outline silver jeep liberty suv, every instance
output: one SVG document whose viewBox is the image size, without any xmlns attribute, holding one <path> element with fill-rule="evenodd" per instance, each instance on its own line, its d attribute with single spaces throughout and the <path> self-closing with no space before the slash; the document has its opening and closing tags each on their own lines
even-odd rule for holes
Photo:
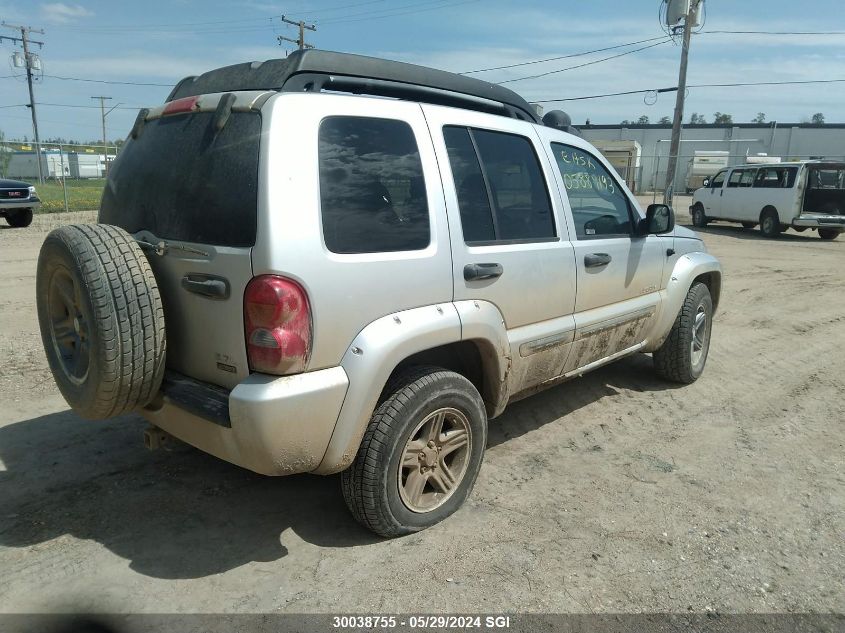
<svg viewBox="0 0 845 633">
<path fill-rule="evenodd" d="M 145 437 L 150 446 L 173 437 L 242 467 L 268 475 L 341 473 L 343 495 L 355 519 L 379 534 L 392 537 L 426 528 L 453 513 L 469 495 L 481 467 L 489 423 L 511 402 L 627 355 L 650 351 L 657 371 L 669 380 L 691 384 L 704 370 L 721 283 L 721 267 L 692 231 L 675 226 L 671 208 L 652 204 L 645 213 L 606 160 L 578 135 L 539 120 L 531 106 L 511 90 L 447 72 L 366 57 L 312 50 L 273 60 L 226 67 L 180 81 L 163 106 L 142 110 L 108 177 L 97 224 L 64 226 L 49 234 L 40 253 L 37 286 L 40 328 L 52 372 L 65 398 L 80 415 L 98 420 L 135 410 L 152 424 Z"/>
</svg>

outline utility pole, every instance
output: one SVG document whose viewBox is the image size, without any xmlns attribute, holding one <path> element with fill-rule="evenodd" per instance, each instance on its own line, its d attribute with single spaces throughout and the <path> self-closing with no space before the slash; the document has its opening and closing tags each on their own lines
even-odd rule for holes
<svg viewBox="0 0 845 633">
<path fill-rule="evenodd" d="M 14 30 L 19 30 L 21 34 L 20 38 L 14 37 L 0 36 L 0 40 L 5 39 L 21 43 L 24 51 L 24 64 L 26 69 L 26 73 L 29 93 L 31 114 L 35 139 L 36 159 L 39 183 L 43 183 L 44 179 L 41 161 L 41 151 L 40 140 L 37 122 L 36 106 L 33 89 L 33 69 L 37 60 L 37 56 L 29 53 L 29 43 L 38 44 L 40 48 L 45 43 L 38 41 L 33 41 L 29 39 L 30 33 L 44 34 L 44 30 L 38 30 L 25 26 L 10 25 L 3 22 L 1 25 Z"/>
<path fill-rule="evenodd" d="M 105 110 L 105 100 L 111 100 L 112 98 L 108 96 L 92 96 L 91 99 L 96 99 L 100 100 L 102 125 L 104 155 L 104 175 L 107 176 L 109 167 L 107 150 L 108 150 L 106 130 L 106 118 L 107 114 L 114 110 L 117 106 L 112 107 L 107 113 Z"/>
<path fill-rule="evenodd" d="M 282 36 L 277 36 L 280 46 L 284 40 L 295 43 L 298 45 L 299 50 L 314 48 L 314 46 L 305 42 L 305 29 L 314 32 L 316 31 L 316 25 L 312 24 L 306 24 L 303 20 L 297 21 L 291 20 L 282 15 L 281 17 L 281 21 L 298 27 L 299 31 L 299 35 L 296 40 Z"/>
<path fill-rule="evenodd" d="M 664 194 L 664 204 L 671 205 L 674 192 L 674 183 L 677 167 L 682 122 L 683 118 L 687 77 L 688 57 L 693 25 L 699 4 L 705 0 L 691 0 L 687 14 L 684 18 L 683 35 L 683 41 L 677 93 L 669 155 Z"/>
</svg>

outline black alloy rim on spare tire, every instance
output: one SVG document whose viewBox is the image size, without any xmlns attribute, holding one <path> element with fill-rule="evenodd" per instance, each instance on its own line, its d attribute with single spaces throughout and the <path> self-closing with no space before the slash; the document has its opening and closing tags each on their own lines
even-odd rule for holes
<svg viewBox="0 0 845 633">
<path fill-rule="evenodd" d="M 79 286 L 70 271 L 63 267 L 57 267 L 50 278 L 48 288 L 48 310 L 52 343 L 65 375 L 74 383 L 78 385 L 83 383 L 88 376 L 90 353 L 89 327 L 83 306 Z"/>
</svg>

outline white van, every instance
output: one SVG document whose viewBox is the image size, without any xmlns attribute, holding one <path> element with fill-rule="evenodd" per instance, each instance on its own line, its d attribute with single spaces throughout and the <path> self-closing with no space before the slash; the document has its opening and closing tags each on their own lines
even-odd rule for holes
<svg viewBox="0 0 845 633">
<path fill-rule="evenodd" d="M 759 224 L 762 233 L 768 237 L 775 237 L 790 227 L 800 232 L 810 228 L 817 231 L 822 239 L 833 240 L 845 229 L 845 163 L 825 161 L 803 161 L 796 162 L 749 165 L 743 165 L 721 170 L 713 177 L 704 181 L 704 186 L 695 191 L 690 211 L 695 227 L 704 227 L 713 220 L 739 222 L 747 229 Z"/>
</svg>

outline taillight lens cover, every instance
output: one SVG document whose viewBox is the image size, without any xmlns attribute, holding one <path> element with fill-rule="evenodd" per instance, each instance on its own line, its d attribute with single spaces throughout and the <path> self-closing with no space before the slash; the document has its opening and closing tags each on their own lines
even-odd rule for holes
<svg viewBox="0 0 845 633">
<path fill-rule="evenodd" d="M 296 282 L 281 276 L 273 275 L 260 275 L 249 282 L 244 295 L 244 311 L 245 333 L 249 364 L 251 371 L 280 375 L 299 373 L 305 370 L 311 347 L 311 315 L 307 295 L 302 287 Z"/>
</svg>

